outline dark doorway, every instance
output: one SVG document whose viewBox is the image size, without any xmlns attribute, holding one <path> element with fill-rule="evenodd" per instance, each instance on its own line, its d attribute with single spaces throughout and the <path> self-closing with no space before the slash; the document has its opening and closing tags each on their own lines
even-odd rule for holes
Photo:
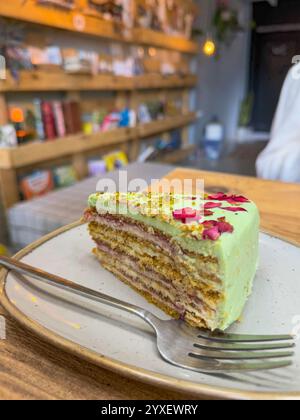
<svg viewBox="0 0 300 420">
<path fill-rule="evenodd" d="M 253 16 L 256 23 L 256 29 L 253 33 L 252 40 L 252 50 L 250 80 L 250 89 L 254 94 L 254 104 L 252 116 L 252 126 L 257 131 L 268 131 L 270 130 L 284 80 L 288 71 L 291 67 L 293 57 L 300 54 L 300 0 L 279 0 L 278 7 L 272 7 L 266 2 L 261 2 L 253 5 Z"/>
</svg>

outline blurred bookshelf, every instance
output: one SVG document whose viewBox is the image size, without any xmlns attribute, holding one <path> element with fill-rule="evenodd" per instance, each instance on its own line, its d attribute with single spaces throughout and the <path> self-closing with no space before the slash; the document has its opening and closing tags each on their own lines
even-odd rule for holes
<svg viewBox="0 0 300 420">
<path fill-rule="evenodd" d="M 6 80 L 0 80 L 0 128 L 10 123 L 10 108 L 12 104 L 19 106 L 19 101 L 31 102 L 35 100 L 49 104 L 56 102 L 62 108 L 66 102 L 75 102 L 82 107 L 81 118 L 93 109 L 105 109 L 108 116 L 117 110 L 120 114 L 126 109 L 138 115 L 140 107 L 148 103 L 153 107 L 153 102 L 161 102 L 174 109 L 146 121 L 137 119 L 135 123 L 97 132 L 87 133 L 84 129 L 62 135 L 57 134 L 48 138 L 37 135 L 28 142 L 12 147 L 0 147 L 0 184 L 3 206 L 7 209 L 21 201 L 19 182 L 23 175 L 31 171 L 52 167 L 68 161 L 75 171 L 78 180 L 84 179 L 88 174 L 88 159 L 97 153 L 108 153 L 118 148 L 127 155 L 129 161 L 135 161 L 141 153 L 142 146 L 156 136 L 160 136 L 164 140 L 168 140 L 176 130 L 180 131 L 182 140 L 179 149 L 171 150 L 156 159 L 168 163 L 175 163 L 187 157 L 195 148 L 189 144 L 189 126 L 196 121 L 196 112 L 190 109 L 190 92 L 197 84 L 198 78 L 191 70 L 191 63 L 198 51 L 198 44 L 181 33 L 165 33 L 157 28 L 140 27 L 144 17 L 138 17 L 138 12 L 147 6 L 145 0 L 132 0 L 133 16 L 132 25 L 125 25 L 122 19 L 105 19 L 97 6 L 99 2 L 92 0 L 50 0 L 46 2 L 38 0 L 11 0 L 0 5 L 0 18 L 13 25 L 20 23 L 26 36 L 21 48 L 27 58 L 27 43 L 33 51 L 34 59 L 28 69 L 28 62 L 22 69 L 7 71 Z M 66 52 L 70 65 L 85 63 L 83 67 L 70 72 L 63 64 L 35 63 L 40 60 L 49 39 L 64 40 L 63 45 L 71 34 L 71 45 Z M 89 53 L 83 54 L 85 59 L 79 58 L 80 54 L 70 50 L 79 40 L 95 46 L 103 42 L 104 51 L 102 59 L 105 69 L 94 71 L 85 67 Z M 125 76 L 128 71 L 126 60 L 131 59 L 133 48 L 139 58 L 142 48 L 143 60 L 137 59 L 138 64 L 142 64 L 142 69 L 132 70 Z M 192 15 L 194 5 L 191 0 L 174 0 L 178 7 L 189 7 Z M 108 44 L 113 46 L 114 55 L 108 58 L 106 52 Z M 50 44 L 52 54 L 58 54 L 59 47 Z M 169 56 L 174 59 L 170 70 Z M 117 71 L 112 70 L 114 66 L 114 59 L 117 63 Z M 31 40 L 39 41 L 31 47 Z M 62 51 L 62 63 L 66 63 Z M 119 46 L 126 52 L 120 53 Z M 32 102 L 29 108 L 33 113 Z M 96 55 L 90 54 L 93 60 Z"/>
<path fill-rule="evenodd" d="M 148 45 L 175 50 L 190 54 L 196 54 L 199 48 L 197 43 L 183 37 L 167 35 L 161 32 L 145 28 L 135 28 L 129 29 L 124 27 L 121 23 L 107 20 L 97 16 L 90 16 L 87 12 L 87 0 L 78 0 L 74 2 L 74 7 L 68 10 L 61 10 L 58 8 L 46 8 L 35 0 L 11 0 L 8 2 L 2 2 L 0 9 L 0 15 L 6 17 L 69 31 L 78 32 L 85 35 L 90 35 L 104 38 L 108 38 L 115 41 L 129 43 L 136 43 Z"/>
<path fill-rule="evenodd" d="M 137 158 L 138 148 L 134 147 L 138 143 L 145 138 L 168 132 L 171 128 L 176 129 L 187 125 L 196 120 L 196 113 L 190 113 L 177 117 L 170 117 L 160 121 L 139 125 L 133 128 L 118 128 L 107 132 L 88 135 L 84 134 L 77 134 L 56 139 L 52 141 L 44 142 L 37 141 L 13 148 L 0 149 L 0 182 L 2 182 L 2 198 L 4 207 L 9 208 L 15 204 L 20 200 L 17 179 L 18 173 L 36 167 L 42 167 L 45 163 L 52 164 L 65 158 L 70 158 L 73 163 L 78 179 L 83 179 L 87 174 L 87 163 L 86 156 L 92 152 L 106 152 L 112 147 L 119 146 L 134 160 Z M 186 158 L 188 154 L 193 152 L 194 146 L 185 145 L 182 149 L 173 152 L 159 160 L 168 163 L 176 163 L 176 161 Z"/>
</svg>

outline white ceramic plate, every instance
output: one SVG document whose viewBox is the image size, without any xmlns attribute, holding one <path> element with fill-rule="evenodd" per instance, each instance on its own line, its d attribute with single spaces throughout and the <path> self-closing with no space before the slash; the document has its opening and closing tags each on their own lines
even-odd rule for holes
<svg viewBox="0 0 300 420">
<path fill-rule="evenodd" d="M 187 392 L 199 396 L 205 394 L 219 397 L 248 398 L 263 398 L 300 397 L 300 344 L 296 349 L 295 363 L 293 367 L 264 373 L 235 374 L 230 377 L 210 376 L 174 367 L 163 361 L 158 354 L 151 329 L 139 319 L 126 313 L 95 303 L 89 304 L 82 298 L 71 296 L 65 292 L 54 290 L 49 293 L 49 286 L 37 286 L 37 281 L 31 280 L 25 284 L 15 274 L 9 273 L 2 285 L 4 291 L 2 302 L 8 311 L 24 325 L 30 328 L 49 341 L 89 360 L 125 375 L 166 387 Z M 262 334 L 300 333 L 300 248 L 274 237 L 261 233 L 260 238 L 260 263 L 255 283 L 254 291 L 248 303 L 241 322 L 230 328 L 234 332 Z M 54 234 L 36 244 L 19 254 L 24 262 L 92 288 L 143 307 L 164 318 L 168 318 L 164 314 L 100 267 L 91 253 L 93 246 L 85 225 L 77 225 Z"/>
</svg>

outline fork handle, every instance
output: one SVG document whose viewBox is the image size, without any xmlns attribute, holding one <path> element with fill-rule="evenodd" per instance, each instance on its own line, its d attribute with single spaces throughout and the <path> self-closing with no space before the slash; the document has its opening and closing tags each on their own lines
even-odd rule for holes
<svg viewBox="0 0 300 420">
<path fill-rule="evenodd" d="M 72 292 L 82 297 L 88 298 L 94 301 L 98 302 L 123 310 L 140 317 L 156 330 L 156 326 L 161 320 L 148 311 L 145 310 L 137 306 L 120 300 L 115 298 L 85 287 L 58 276 L 26 264 L 14 259 L 2 256 L 0 256 L 0 265 L 8 269 L 24 275 L 29 275 L 35 279 L 52 286 L 56 286 L 61 289 Z"/>
</svg>

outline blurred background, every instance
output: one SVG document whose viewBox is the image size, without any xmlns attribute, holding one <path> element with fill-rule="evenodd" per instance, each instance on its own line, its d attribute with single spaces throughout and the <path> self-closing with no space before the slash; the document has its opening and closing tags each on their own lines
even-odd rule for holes
<svg viewBox="0 0 300 420">
<path fill-rule="evenodd" d="M 295 0 L 29 0 L 11 0 L 0 6 L 0 233 L 0 253 L 13 252 L 54 229 L 79 218 L 88 195 L 95 188 L 96 180 L 121 168 L 134 168 L 131 176 L 162 175 L 172 169 L 171 165 L 300 183 L 300 147 L 297 106 L 300 93 L 297 70 L 300 59 L 300 2 Z"/>
</svg>

